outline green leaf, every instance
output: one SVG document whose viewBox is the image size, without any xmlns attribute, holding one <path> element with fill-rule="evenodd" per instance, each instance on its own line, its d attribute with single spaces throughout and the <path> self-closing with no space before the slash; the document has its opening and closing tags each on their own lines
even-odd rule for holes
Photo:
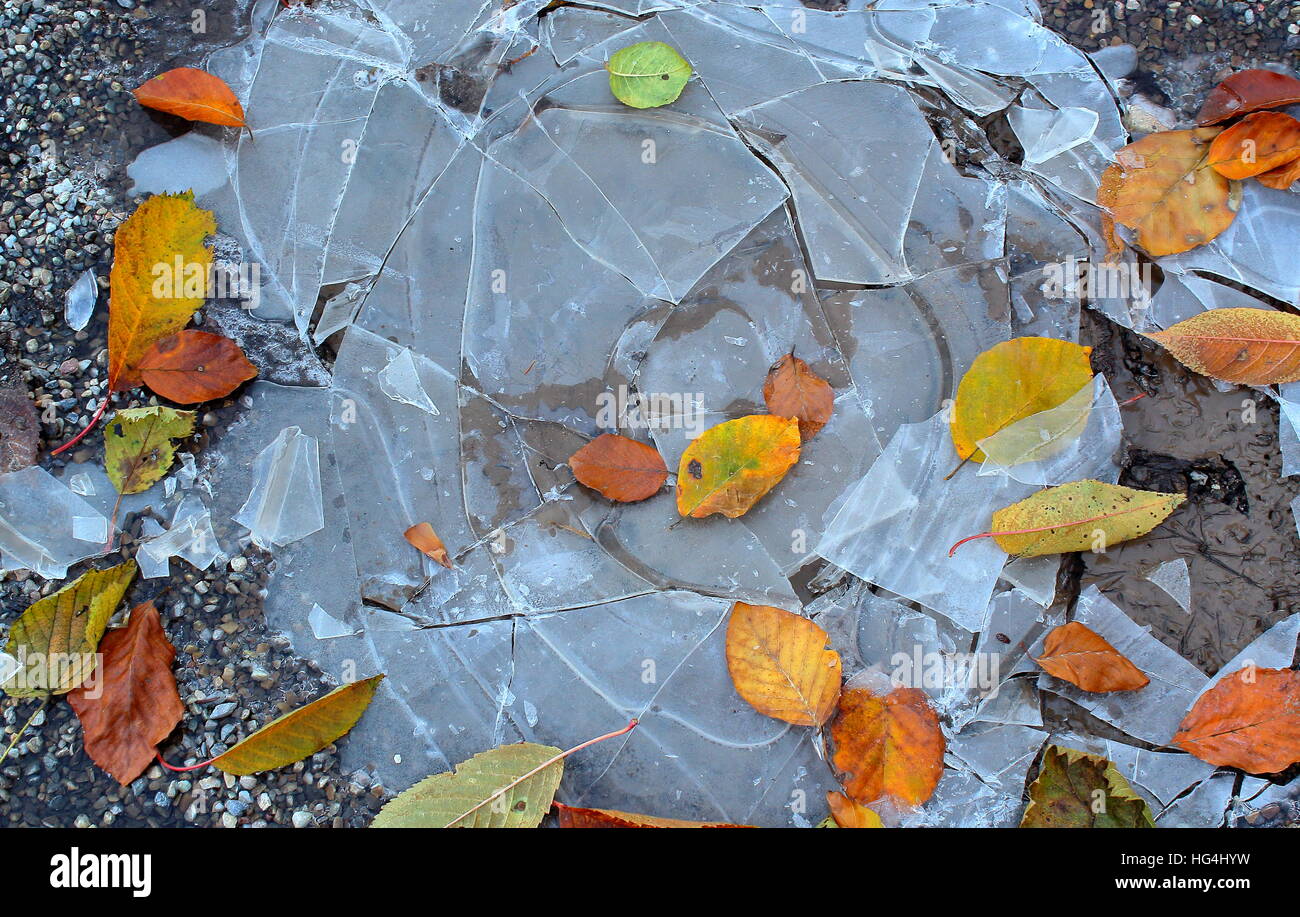
<svg viewBox="0 0 1300 917">
<path fill-rule="evenodd" d="M 5 685 L 5 692 L 13 697 L 30 697 L 65 693 L 79 686 L 95 670 L 95 653 L 109 620 L 120 602 L 137 569 L 134 560 L 103 570 L 89 571 L 59 590 L 31 605 L 13 625 L 5 651 L 20 660 L 21 668 Z"/>
<path fill-rule="evenodd" d="M 106 454 L 105 459 L 107 474 L 120 494 L 133 494 L 143 492 L 156 483 L 168 472 L 176 452 L 172 440 L 192 435 L 195 419 L 195 412 L 181 411 L 166 407 L 156 406 L 121 410 L 116 413 L 105 431 Z"/>
<path fill-rule="evenodd" d="M 350 731 L 369 705 L 380 682 L 385 676 L 381 674 L 363 680 L 347 684 L 273 721 L 211 761 L 212 765 L 227 773 L 240 776 L 276 769 L 301 760 L 325 747 Z"/>
<path fill-rule="evenodd" d="M 563 772 L 560 749 L 529 743 L 522 743 L 495 748 L 478 754 L 458 766 L 453 773 L 441 773 L 427 777 L 386 804 L 372 823 L 372 827 L 536 827 L 550 807 Z M 536 770 L 528 779 L 519 779 Z"/>
<path fill-rule="evenodd" d="M 1129 784 L 1108 759 L 1052 744 L 1046 749 L 1038 776 L 1029 789 L 1030 802 L 1022 819 L 1021 827 L 1144 828 L 1156 827 L 1145 801 L 1134 793 Z"/>
<path fill-rule="evenodd" d="M 631 107 L 642 109 L 658 107 L 674 102 L 681 94 L 692 73 L 691 64 L 672 47 L 662 42 L 642 42 L 622 49 L 611 56 L 606 66 L 609 73 L 611 91 L 618 100 Z"/>
</svg>

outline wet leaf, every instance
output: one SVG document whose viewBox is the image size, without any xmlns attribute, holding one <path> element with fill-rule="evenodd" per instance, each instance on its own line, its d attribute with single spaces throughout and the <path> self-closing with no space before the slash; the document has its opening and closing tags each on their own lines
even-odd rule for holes
<svg viewBox="0 0 1300 917">
<path fill-rule="evenodd" d="M 1224 381 L 1246 385 L 1266 385 L 1300 380 L 1300 317 L 1285 312 L 1250 308 L 1224 308 L 1205 311 L 1161 331 L 1147 335 L 1167 348 L 1172 355 L 1193 371 Z"/>
<path fill-rule="evenodd" d="M 559 827 L 566 828 L 733 828 L 750 826 L 721 823 L 706 823 L 665 818 L 611 810 L 571 807 L 556 802 L 554 806 Z"/>
<path fill-rule="evenodd" d="M 453 564 L 443 543 L 432 527 L 430 523 L 422 522 L 410 527 L 404 532 L 404 536 L 409 543 L 431 559 L 448 569 L 452 568 Z"/>
<path fill-rule="evenodd" d="M 193 433 L 195 413 L 159 406 L 119 410 L 105 429 L 105 464 L 108 477 L 120 494 L 135 494 L 147 490 L 165 476 L 175 458 L 175 447 L 172 440 L 185 438 Z"/>
<path fill-rule="evenodd" d="M 165 739 L 180 721 L 184 710 L 171 669 L 175 652 L 161 625 L 159 614 L 150 602 L 135 606 L 125 627 L 109 630 L 101 640 L 102 665 L 98 680 L 100 691 L 88 691 L 83 685 L 69 693 L 68 700 L 82 724 L 85 751 L 94 762 L 125 787 L 144 771 L 155 755 L 157 745 Z"/>
<path fill-rule="evenodd" d="M 192 329 L 187 329 L 156 341 L 142 357 L 138 367 L 145 384 L 158 395 L 180 404 L 193 404 L 225 397 L 246 381 L 257 376 L 258 372 L 235 342 L 223 336 Z"/>
<path fill-rule="evenodd" d="M 1025 557 L 1090 550 L 1101 551 L 1112 545 L 1139 537 L 1152 530 L 1186 500 L 1186 496 L 1145 491 L 1091 480 L 1083 480 L 1045 489 L 1024 500 L 995 512 L 992 519 L 992 531 L 965 538 L 950 549 L 949 557 L 963 544 L 977 538 L 992 537 L 1007 554 Z"/>
<path fill-rule="evenodd" d="M 1030 800 L 1021 822 L 1021 828 L 1155 828 L 1147 803 L 1136 794 L 1110 761 L 1102 757 L 1050 744 L 1045 751 L 1038 776 L 1029 789 Z"/>
<path fill-rule="evenodd" d="M 760 713 L 796 725 L 818 726 L 831 716 L 840 693 L 841 661 L 838 653 L 828 648 L 829 636 L 819 625 L 797 614 L 773 607 L 736 602 L 733 607 L 726 636 L 726 654 L 729 672 L 737 693 Z"/>
<path fill-rule="evenodd" d="M 1287 190 L 1300 180 L 1300 157 L 1288 163 L 1256 176 L 1257 181 L 1268 187 L 1279 190 Z"/>
<path fill-rule="evenodd" d="M 276 769 L 299 761 L 322 749 L 350 731 L 367 708 L 384 676 L 382 674 L 344 685 L 315 700 L 276 719 L 214 759 L 211 764 L 224 772 L 240 776 Z"/>
<path fill-rule="evenodd" d="M 1147 676 L 1096 632 L 1078 622 L 1070 622 L 1052 630 L 1044 639 L 1044 654 L 1035 661 L 1049 674 L 1073 684 L 1086 691 L 1097 693 L 1138 690 L 1150 683 Z"/>
<path fill-rule="evenodd" d="M 1248 116 L 1225 130 L 1215 138 L 1210 147 L 1209 162 L 1216 171 L 1230 179 L 1242 179 L 1260 174 L 1285 165 L 1300 157 L 1300 122 L 1289 115 L 1278 112 L 1258 112 Z"/>
<path fill-rule="evenodd" d="M 39 449 L 40 423 L 32 400 L 23 387 L 0 388 L 0 474 L 19 470 L 35 463 Z"/>
<path fill-rule="evenodd" d="M 1280 107 L 1300 102 L 1300 80 L 1283 74 L 1261 69 L 1253 69 L 1232 74 L 1208 93 L 1197 118 L 1198 125 L 1213 124 L 1260 109 Z"/>
<path fill-rule="evenodd" d="M 1060 406 L 1093 378 L 1089 357 L 1091 349 L 1067 341 L 1038 337 L 1021 337 L 996 345 L 978 356 L 960 382 L 952 409 L 951 430 L 958 457 L 983 462 L 985 457 L 976 444 L 1023 418 Z"/>
<path fill-rule="evenodd" d="M 1151 256 L 1179 253 L 1207 243 L 1228 228 L 1235 217 L 1238 191 L 1225 176 L 1207 166 L 1209 144 L 1219 132 L 1216 128 L 1153 133 L 1121 149 L 1103 175 L 1096 202 L 1117 222 L 1135 231 L 1137 243 Z"/>
<path fill-rule="evenodd" d="M 1173 740 L 1176 745 L 1208 763 L 1237 768 L 1257 775 L 1281 772 L 1300 759 L 1300 672 L 1289 669 L 1261 669 L 1248 666 L 1223 678 L 1200 697 L 1183 720 Z"/>
<path fill-rule="evenodd" d="M 931 797 L 942 775 L 945 740 L 936 715 L 921 689 L 898 687 L 883 696 L 865 687 L 853 687 L 851 682 L 840 698 L 838 712 L 829 730 L 834 747 L 833 764 L 843 776 L 842 784 L 847 796 L 866 806 L 886 796 L 901 805 L 919 806 Z"/>
<path fill-rule="evenodd" d="M 196 68 L 182 67 L 167 71 L 152 78 L 133 91 L 138 102 L 143 106 L 191 120 L 225 126 L 246 127 L 243 108 L 231 89 L 219 78 Z"/>
<path fill-rule="evenodd" d="M 659 452 L 650 446 L 619 435 L 606 433 L 597 437 L 574 453 L 568 461 L 576 479 L 582 484 L 617 502 L 634 502 L 646 499 L 658 493 L 668 477 L 667 468 Z"/>
<path fill-rule="evenodd" d="M 788 354 L 770 368 L 763 387 L 763 397 L 769 412 L 775 416 L 794 418 L 799 421 L 799 430 L 803 442 L 810 440 L 826 425 L 833 413 L 834 394 L 831 385 L 814 373 L 805 361 Z"/>
<path fill-rule="evenodd" d="M 743 515 L 765 494 L 780 481 L 800 456 L 800 440 L 798 422 L 793 419 L 764 415 L 750 415 L 714 426 L 693 441 L 684 452 L 679 463 L 677 503 L 680 515 L 702 518 L 717 512 L 732 518 Z"/>
<path fill-rule="evenodd" d="M 156 341 L 183 329 L 203 303 L 208 287 L 208 274 L 213 254 L 203 241 L 217 230 L 211 212 L 194 207 L 192 191 L 181 194 L 167 194 L 149 197 L 117 228 L 114 239 L 114 258 L 110 276 L 109 343 L 109 382 L 111 391 L 126 390 L 141 384 L 140 361 Z"/>
<path fill-rule="evenodd" d="M 375 818 L 371 828 L 409 827 L 532 828 L 537 826 L 551 806 L 563 772 L 563 761 L 557 748 L 529 743 L 518 743 L 482 752 L 463 762 L 452 772 L 436 774 L 426 778 L 388 802 Z M 537 772 L 494 798 L 494 794 L 538 768 Z"/>
<path fill-rule="evenodd" d="M 91 570 L 29 607 L 12 626 L 5 652 L 19 660 L 23 667 L 6 684 L 5 692 L 14 698 L 66 693 L 81 684 L 95 669 L 95 653 L 108 622 L 121 600 L 137 569 L 134 560 L 103 570 Z"/>
<path fill-rule="evenodd" d="M 611 91 L 618 100 L 631 107 L 641 109 L 658 107 L 672 103 L 680 96 L 692 73 L 691 65 L 672 47 L 664 43 L 651 41 L 638 43 L 622 49 L 612 55 L 606 65 Z"/>
<path fill-rule="evenodd" d="M 879 815 L 873 810 L 852 800 L 840 793 L 827 792 L 827 800 L 835 827 L 844 828 L 882 828 L 883 825 Z"/>
</svg>

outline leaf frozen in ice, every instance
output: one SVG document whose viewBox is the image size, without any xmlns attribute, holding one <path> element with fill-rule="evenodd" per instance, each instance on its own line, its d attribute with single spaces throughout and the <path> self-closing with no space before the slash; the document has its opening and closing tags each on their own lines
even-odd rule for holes
<svg viewBox="0 0 1300 917">
<path fill-rule="evenodd" d="M 653 108 L 673 103 L 680 95 L 692 73 L 690 64 L 672 47 L 662 42 L 641 42 L 619 50 L 611 56 L 606 66 L 611 91 L 622 103 L 635 108 Z"/>
</svg>

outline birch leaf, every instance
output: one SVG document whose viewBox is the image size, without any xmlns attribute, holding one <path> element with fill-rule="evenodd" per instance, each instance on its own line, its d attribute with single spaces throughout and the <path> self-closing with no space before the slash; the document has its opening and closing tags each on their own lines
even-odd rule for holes
<svg viewBox="0 0 1300 917">
<path fill-rule="evenodd" d="M 133 91 L 140 105 L 191 120 L 225 126 L 246 127 L 243 109 L 233 92 L 220 78 L 195 68 L 182 67 L 167 71 L 152 78 Z"/>
<path fill-rule="evenodd" d="M 783 357 L 770 368 L 763 387 L 763 397 L 769 413 L 782 417 L 792 417 L 798 420 L 800 433 L 803 442 L 810 440 L 826 425 L 833 413 L 834 393 L 829 383 L 814 373 L 807 363 L 791 354 Z"/>
<path fill-rule="evenodd" d="M 838 712 L 830 728 L 834 749 L 832 760 L 835 767 L 844 777 L 842 784 L 847 795 L 856 802 L 867 805 L 885 797 L 905 806 L 919 806 L 931 797 L 942 775 L 945 740 L 937 717 L 923 692 L 916 688 L 898 687 L 883 696 L 865 687 L 850 687 L 841 694 Z"/>
<path fill-rule="evenodd" d="M 107 475 L 120 494 L 135 494 L 147 490 L 165 476 L 175 457 L 175 447 L 172 440 L 185 438 L 193 433 L 195 413 L 155 406 L 119 410 L 105 429 L 105 462 Z"/>
<path fill-rule="evenodd" d="M 1267 385 L 1300 380 L 1300 317 L 1285 312 L 1250 308 L 1226 308 L 1208 310 L 1148 336 L 1168 349 L 1173 356 L 1195 372 L 1228 382 L 1245 385 Z"/>
</svg>

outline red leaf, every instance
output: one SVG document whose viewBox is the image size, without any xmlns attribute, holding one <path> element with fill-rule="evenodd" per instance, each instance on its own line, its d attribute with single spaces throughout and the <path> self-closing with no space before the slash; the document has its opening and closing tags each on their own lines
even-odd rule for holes
<svg viewBox="0 0 1300 917">
<path fill-rule="evenodd" d="M 635 502 L 649 498 L 660 490 L 667 478 L 667 468 L 658 451 L 647 445 L 619 435 L 606 433 L 599 436 L 573 454 L 568 462 L 577 480 L 584 485 L 617 502 Z"/>
<path fill-rule="evenodd" d="M 1300 102 L 1300 80 L 1268 70 L 1252 69 L 1233 74 L 1218 85 L 1209 93 L 1198 115 L 1198 124 L 1203 126 L 1216 123 L 1250 112 L 1262 109 L 1273 108 Z"/>
<path fill-rule="evenodd" d="M 258 372 L 235 342 L 222 336 L 188 328 L 155 342 L 140 361 L 139 369 L 146 385 L 158 395 L 180 404 L 193 404 L 225 397 L 246 381 L 256 376 Z"/>
<path fill-rule="evenodd" d="M 226 126 L 246 127 L 243 109 L 235 95 L 221 79 L 197 68 L 180 67 L 155 76 L 132 91 L 141 105 L 191 120 Z"/>
<path fill-rule="evenodd" d="M 1281 772 L 1300 759 L 1300 673 L 1289 669 L 1257 669 L 1248 666 L 1223 678 L 1201 696 L 1186 715 L 1173 739 L 1175 744 L 1208 763 L 1236 768 L 1256 774 Z"/>
<path fill-rule="evenodd" d="M 448 569 L 452 569 L 453 565 L 443 542 L 428 522 L 422 522 L 410 527 L 404 532 L 404 536 L 409 543 L 431 559 Z"/>
<path fill-rule="evenodd" d="M 812 371 L 805 361 L 788 354 L 770 368 L 763 387 L 763 396 L 769 412 L 776 416 L 793 418 L 799 421 L 800 434 L 803 442 L 808 442 L 829 420 L 833 411 L 834 394 L 830 385 Z"/>
</svg>

